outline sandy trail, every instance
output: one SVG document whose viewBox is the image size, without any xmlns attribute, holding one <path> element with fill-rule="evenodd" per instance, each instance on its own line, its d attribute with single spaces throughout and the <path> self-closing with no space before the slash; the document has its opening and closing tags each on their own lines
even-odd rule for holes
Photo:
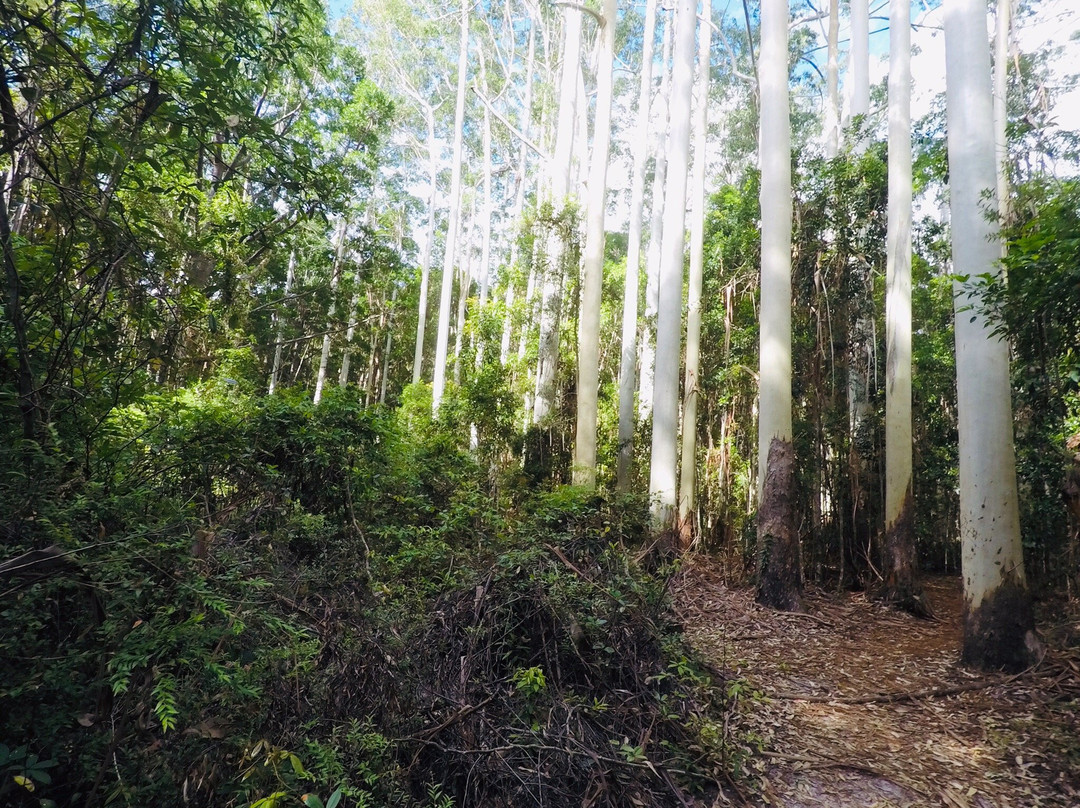
<svg viewBox="0 0 1080 808">
<path fill-rule="evenodd" d="M 1018 677 L 980 675 L 959 666 L 960 580 L 940 577 L 926 583 L 938 620 L 922 621 L 884 609 L 861 594 L 826 595 L 817 591 L 807 596 L 807 615 L 786 615 L 758 607 L 750 590 L 726 588 L 713 561 L 698 557 L 689 564 L 675 586 L 675 603 L 691 642 L 724 677 L 745 680 L 744 708 L 738 731 L 751 734 L 754 752 L 747 763 L 760 782 L 756 793 L 746 795 L 750 804 L 780 808 L 877 808 L 939 806 L 950 808 L 1033 808 L 1037 806 L 1080 807 L 1080 647 L 1061 649 L 1060 629 L 1080 631 L 1057 614 L 1053 629 L 1046 629 L 1050 651 L 1038 669 Z"/>
</svg>

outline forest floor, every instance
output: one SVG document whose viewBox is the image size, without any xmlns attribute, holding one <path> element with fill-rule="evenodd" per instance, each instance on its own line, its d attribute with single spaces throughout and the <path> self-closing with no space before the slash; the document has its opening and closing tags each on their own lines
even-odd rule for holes
<svg viewBox="0 0 1080 808">
<path fill-rule="evenodd" d="M 961 586 L 958 578 L 933 578 L 925 582 L 937 619 L 919 620 L 884 608 L 861 593 L 808 592 L 805 614 L 785 614 L 758 607 L 750 589 L 726 587 L 716 561 L 697 556 L 675 581 L 675 605 L 688 637 L 714 670 L 729 681 L 745 681 L 743 696 L 749 707 L 735 720 L 754 748 L 748 764 L 755 789 L 736 796 L 732 804 L 778 808 L 924 808 L 1033 808 L 1037 806 L 1080 807 L 1080 616 L 1056 605 L 1039 624 L 1049 650 L 1037 668 L 1017 676 L 979 674 L 959 666 Z"/>
</svg>

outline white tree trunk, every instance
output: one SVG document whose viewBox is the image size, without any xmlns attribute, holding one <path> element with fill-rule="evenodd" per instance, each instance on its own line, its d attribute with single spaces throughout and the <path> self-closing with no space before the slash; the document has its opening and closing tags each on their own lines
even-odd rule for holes
<svg viewBox="0 0 1080 808">
<path fill-rule="evenodd" d="M 428 154 L 429 188 L 428 220 L 423 251 L 421 255 L 421 282 L 419 296 L 417 329 L 414 353 L 412 382 L 416 384 L 421 380 L 427 312 L 431 259 L 434 248 L 437 217 L 437 185 L 439 165 L 438 143 L 436 138 L 434 109 L 429 104 L 425 109 L 428 131 L 427 142 Z"/>
<path fill-rule="evenodd" d="M 957 283 L 955 324 L 959 435 L 960 516 L 965 602 L 963 660 L 979 668 L 1025 669 L 1038 649 L 1023 566 L 1013 439 L 1008 344 L 994 335 L 976 286 Z M 945 6 L 948 149 L 949 153 L 953 272 L 975 280 L 981 275 L 1000 276 L 997 220 L 986 217 L 984 206 L 996 213 L 996 173 L 993 125 L 990 53 L 986 37 L 986 0 L 949 0 Z"/>
<path fill-rule="evenodd" d="M 336 311 L 336 301 L 334 297 L 339 281 L 343 259 L 346 234 L 348 224 L 347 219 L 343 216 L 339 223 L 331 276 L 330 288 L 332 297 L 328 313 L 326 332 L 323 336 L 322 346 L 313 400 L 317 405 L 321 400 L 326 378 L 331 344 L 331 332 Z"/>
<path fill-rule="evenodd" d="M 633 448 L 637 350 L 638 306 L 641 266 L 642 217 L 644 204 L 644 191 L 654 52 L 657 0 L 647 0 L 644 25 L 642 60 L 635 134 L 632 142 L 633 158 L 627 256 L 625 273 L 619 384 L 619 408 L 617 468 L 617 488 L 621 491 L 629 490 Z"/>
<path fill-rule="evenodd" d="M 565 11 L 563 54 L 555 148 L 551 170 L 551 201 L 554 214 L 564 209 L 571 191 L 571 183 L 578 83 L 580 71 L 581 31 L 582 26 L 581 11 L 571 6 L 566 6 Z M 547 254 L 547 265 L 543 275 L 538 353 L 535 394 L 533 408 L 533 422 L 539 424 L 547 418 L 553 407 L 556 390 L 555 385 L 559 348 L 559 325 L 564 268 L 565 242 L 557 228 L 552 228 Z"/>
<path fill-rule="evenodd" d="M 285 319 L 282 312 L 288 308 L 288 300 L 294 282 L 296 261 L 296 252 L 295 247 L 290 254 L 284 291 L 282 307 L 275 315 L 277 325 L 275 351 L 268 391 L 268 395 L 273 395 L 276 389 L 280 371 L 283 350 L 284 330 Z"/>
<path fill-rule="evenodd" d="M 466 319 L 468 300 L 471 290 L 472 271 L 474 255 L 473 235 L 475 224 L 475 213 L 476 199 L 474 194 L 471 201 L 469 213 L 463 232 L 460 249 L 461 261 L 458 283 L 457 313 L 454 332 L 453 367 L 453 383 L 460 386 L 462 365 L 461 359 Z"/>
<path fill-rule="evenodd" d="M 520 149 L 516 189 L 510 216 L 510 249 L 508 265 L 509 275 L 505 300 L 505 312 L 500 349 L 500 363 L 505 366 L 508 361 L 513 327 L 514 275 L 517 269 L 519 248 L 517 234 L 524 208 L 524 202 L 527 179 L 529 146 L 523 142 Z M 530 24 L 524 95 L 522 110 L 521 129 L 527 138 L 531 136 L 532 111 L 532 89 L 534 70 L 535 48 L 535 26 Z"/>
<path fill-rule="evenodd" d="M 392 342 L 394 312 L 398 291 L 396 284 L 391 294 L 390 309 L 387 322 L 385 343 L 384 347 L 382 360 L 379 398 L 378 401 L 380 405 L 385 405 L 388 385 L 388 378 L 390 370 L 390 361 Z"/>
<path fill-rule="evenodd" d="M 661 86 L 658 99 L 656 119 L 659 125 L 657 139 L 652 190 L 651 211 L 646 268 L 646 287 L 641 349 L 638 406 L 640 420 L 651 418 L 654 396 L 655 347 L 654 334 L 659 303 L 659 281 L 661 246 L 660 235 L 663 227 L 667 165 L 666 145 L 668 137 L 670 112 L 672 40 L 674 27 L 673 22 L 669 17 L 664 33 Z"/>
<path fill-rule="evenodd" d="M 758 546 L 759 568 L 758 600 L 775 608 L 793 610 L 801 608 L 801 574 L 793 507 L 794 459 L 792 440 L 791 296 L 791 227 L 792 215 L 789 93 L 788 86 L 788 5 L 786 0 L 762 0 L 759 72 L 761 107 L 759 146 L 761 178 L 761 259 L 758 451 Z"/>
<path fill-rule="evenodd" d="M 588 185 L 586 244 L 583 265 L 579 317 L 577 411 L 573 477 L 576 484 L 594 488 L 596 481 L 600 322 L 605 243 L 605 216 L 607 204 L 607 174 L 611 129 L 611 114 L 617 5 L 616 0 L 604 0 L 597 66 L 597 83 L 593 146 Z"/>
<path fill-rule="evenodd" d="M 850 0 L 850 25 L 849 74 L 851 81 L 849 100 L 849 112 L 853 123 L 857 116 L 865 116 L 869 110 L 869 0 Z M 860 137 L 854 145 L 861 150 L 864 139 Z"/>
<path fill-rule="evenodd" d="M 848 259 L 848 269 L 852 291 L 848 335 L 847 390 L 849 413 L 849 486 L 853 544 L 857 547 L 866 547 L 872 540 L 871 498 L 873 489 L 872 469 L 868 461 L 872 451 L 874 439 L 870 395 L 876 356 L 875 326 L 873 304 L 873 285 L 868 262 L 859 254 Z M 869 110 L 869 19 L 868 0 L 851 0 L 851 22 L 850 67 L 851 79 L 850 112 L 854 123 L 856 118 L 865 117 Z M 851 143 L 852 150 L 858 154 L 865 150 L 869 138 L 860 134 Z M 856 224 L 857 228 L 865 231 L 863 224 Z"/>
<path fill-rule="evenodd" d="M 682 433 L 678 515 L 680 528 L 685 546 L 692 535 L 691 525 L 695 502 L 697 429 L 698 379 L 700 360 L 701 300 L 703 278 L 704 225 L 706 205 L 705 186 L 706 150 L 711 41 L 710 0 L 703 2 L 703 21 L 699 28 L 697 91 L 698 97 L 694 123 L 694 160 L 690 193 L 692 204 L 692 214 L 690 230 L 690 258 L 687 297 L 685 367 L 684 375 Z"/>
<path fill-rule="evenodd" d="M 1007 126 L 1008 117 L 1007 106 L 1008 70 L 1012 16 L 1012 0 L 996 0 L 996 20 L 994 64 L 994 103 L 993 108 L 994 120 L 995 154 L 997 177 L 996 185 L 999 203 L 999 215 L 1002 221 L 1008 222 L 1010 218 L 1010 192 L 1009 188 Z M 1002 241 L 1002 255 L 1006 248 Z"/>
<path fill-rule="evenodd" d="M 827 85 L 826 106 L 824 118 L 824 152 L 827 159 L 836 158 L 838 151 L 840 115 L 839 80 L 839 10 L 840 0 L 829 0 L 829 9 L 827 43 Z"/>
<path fill-rule="evenodd" d="M 454 150 L 452 161 L 451 187 L 449 197 L 451 201 L 442 274 L 438 328 L 432 395 L 433 412 L 437 414 L 445 391 L 450 328 L 451 306 L 460 212 L 459 205 L 463 152 L 463 130 L 468 59 L 469 17 L 470 0 L 462 0 L 455 117 Z"/>
<path fill-rule="evenodd" d="M 911 61 L 910 0 L 890 0 L 890 63 L 888 83 L 888 203 L 887 226 L 886 316 L 885 511 L 885 600 L 915 614 L 928 615 L 931 610 L 916 580 L 917 560 L 914 531 L 914 509 L 912 479 L 912 352 L 911 265 L 912 234 Z"/>
<path fill-rule="evenodd" d="M 653 408 L 653 423 L 649 488 L 654 525 L 664 528 L 672 527 L 676 507 L 678 406 L 679 402 L 679 364 L 685 232 L 686 192 L 690 140 L 696 10 L 695 0 L 677 0 L 675 8 L 675 25 L 670 106 L 670 126 L 667 150 L 669 165 L 666 188 L 659 282 L 659 302 L 657 316 Z"/>
<path fill-rule="evenodd" d="M 356 329 L 356 315 L 358 308 L 360 292 L 359 268 L 355 278 L 356 286 L 352 297 L 348 314 L 349 320 L 346 332 L 344 348 L 338 381 L 340 387 L 347 386 L 350 369 L 352 345 Z"/>
</svg>

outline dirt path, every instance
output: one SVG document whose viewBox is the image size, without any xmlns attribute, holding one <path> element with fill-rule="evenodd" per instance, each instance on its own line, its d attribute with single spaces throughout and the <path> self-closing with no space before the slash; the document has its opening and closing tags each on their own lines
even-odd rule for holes
<svg viewBox="0 0 1080 808">
<path fill-rule="evenodd" d="M 1080 807 L 1080 648 L 1054 650 L 1056 635 L 1050 634 L 1050 652 L 1037 670 L 1019 677 L 980 676 L 957 665 L 959 644 L 960 580 L 940 577 L 927 583 L 938 621 L 921 621 L 882 608 L 862 595 L 808 595 L 806 615 L 786 615 L 757 607 L 750 590 L 726 588 L 708 558 L 692 561 L 676 585 L 675 602 L 691 641 L 725 679 L 746 680 L 741 732 L 751 734 L 753 749 L 748 764 L 760 779 L 759 792 L 745 795 L 749 804 L 779 808 L 876 808 L 938 806 L 949 808 L 1032 808 L 1036 806 Z"/>
</svg>

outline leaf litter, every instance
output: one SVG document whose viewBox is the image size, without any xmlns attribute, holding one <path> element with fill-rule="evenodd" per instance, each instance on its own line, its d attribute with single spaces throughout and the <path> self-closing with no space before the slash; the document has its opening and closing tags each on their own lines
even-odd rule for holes
<svg viewBox="0 0 1080 808">
<path fill-rule="evenodd" d="M 959 666 L 961 587 L 959 578 L 928 578 L 924 583 L 938 619 L 921 620 L 887 609 L 864 594 L 808 591 L 803 615 L 776 612 L 757 605 L 751 588 L 728 586 L 716 560 L 696 555 L 673 582 L 674 604 L 688 639 L 723 679 L 742 679 L 758 697 L 739 715 L 743 737 L 749 739 L 744 772 L 753 787 L 748 804 L 778 808 L 939 808 L 1075 808 L 1080 805 L 1080 616 L 1074 603 L 1048 609 L 1040 627 L 1050 649 L 1037 667 L 1017 676 L 983 674 Z"/>
</svg>

